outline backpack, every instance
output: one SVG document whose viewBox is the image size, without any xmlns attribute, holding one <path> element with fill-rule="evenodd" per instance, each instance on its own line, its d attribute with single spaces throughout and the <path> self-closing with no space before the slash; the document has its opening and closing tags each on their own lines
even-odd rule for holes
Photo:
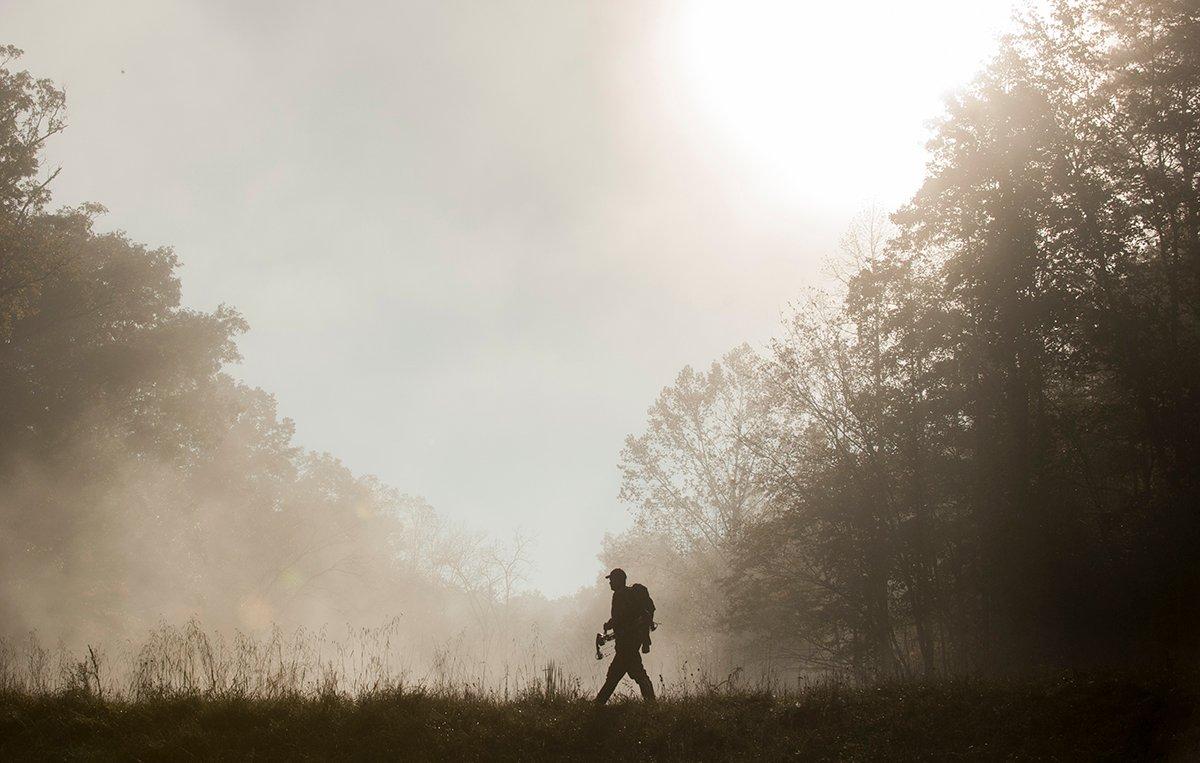
<svg viewBox="0 0 1200 763">
<path fill-rule="evenodd" d="M 642 653 L 649 653 L 651 644 L 650 631 L 656 628 L 654 621 L 655 606 L 646 586 L 639 583 L 633 583 L 629 587 L 635 601 L 639 603 L 640 607 L 646 614 L 646 623 L 642 630 Z"/>
<path fill-rule="evenodd" d="M 646 586 L 640 583 L 634 583 L 629 586 L 635 600 L 641 604 L 644 611 L 648 613 L 652 622 L 655 609 L 655 606 Z"/>
</svg>

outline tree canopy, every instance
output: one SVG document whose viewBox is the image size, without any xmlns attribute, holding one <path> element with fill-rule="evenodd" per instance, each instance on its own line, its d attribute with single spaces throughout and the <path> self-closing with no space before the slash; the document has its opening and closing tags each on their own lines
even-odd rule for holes
<svg viewBox="0 0 1200 763">
<path fill-rule="evenodd" d="M 911 200 L 887 219 L 873 211 L 855 223 L 843 246 L 841 290 L 806 298 L 754 372 L 761 377 L 753 425 L 740 425 L 735 451 L 764 459 L 746 493 L 763 496 L 753 520 L 720 540 L 725 562 L 723 624 L 740 661 L 780 652 L 799 664 L 866 677 L 938 672 L 990 672 L 1185 659 L 1194 653 L 1200 588 L 1200 440 L 1200 6 L 1188 0 L 1059 0 L 1047 13 L 1031 13 L 972 84 L 949 98 L 930 140 L 926 179 Z M 674 436 L 656 450 L 627 450 L 682 480 L 692 474 L 694 442 Z M 693 502 L 640 502 L 634 512 L 661 525 L 664 506 L 673 521 L 698 530 Z M 687 399 L 697 374 L 687 370 L 661 400 Z M 662 401 L 636 444 L 661 440 Z M 738 379 L 717 377 L 711 399 L 742 393 Z M 690 537 L 679 558 L 708 554 L 711 541 Z M 626 491 L 639 496 L 648 470 L 626 470 Z M 704 462 L 706 476 L 723 480 L 721 462 Z M 701 429 L 704 413 L 688 420 Z"/>
</svg>

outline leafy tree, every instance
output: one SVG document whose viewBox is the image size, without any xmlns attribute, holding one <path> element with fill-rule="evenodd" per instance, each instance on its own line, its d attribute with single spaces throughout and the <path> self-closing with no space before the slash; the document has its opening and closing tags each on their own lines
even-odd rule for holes
<svg viewBox="0 0 1200 763">
<path fill-rule="evenodd" d="M 1184 658 L 1200 624 L 1193 602 L 1200 591 L 1198 449 L 1200 353 L 1199 247 L 1200 8 L 1188 0 L 1061 0 L 1046 13 L 1031 13 L 974 83 L 949 99 L 931 140 L 927 178 L 912 200 L 893 215 L 894 237 L 876 214 L 858 221 L 847 240 L 843 290 L 804 301 L 776 345 L 764 376 L 773 413 L 747 448 L 771 453 L 770 468 L 755 474 L 763 506 L 737 535 L 727 577 L 732 621 L 802 664 L 868 677 L 920 670 L 1008 672 L 1048 665 L 1088 665 Z"/>
<path fill-rule="evenodd" d="M 279 416 L 271 394 L 239 384 L 225 370 L 238 359 L 236 339 L 248 327 L 236 311 L 224 306 L 207 313 L 182 306 L 177 256 L 168 248 L 149 249 L 120 234 L 98 234 L 93 225 L 103 209 L 97 205 L 48 212 L 49 185 L 55 173 L 39 174 L 44 141 L 63 129 L 64 94 L 50 83 L 9 69 L 20 51 L 3 47 L 0 56 L 0 576 L 0 632 L 11 634 L 33 627 L 68 637 L 137 633 L 159 621 L 197 617 L 207 625 L 260 629 L 279 623 L 372 622 L 405 612 L 435 640 L 469 625 L 488 631 L 516 598 L 524 562 L 523 540 L 509 551 L 446 525 L 421 499 L 407 497 L 369 477 L 357 477 L 331 455 L 306 452 L 293 443 L 293 422 Z"/>
</svg>

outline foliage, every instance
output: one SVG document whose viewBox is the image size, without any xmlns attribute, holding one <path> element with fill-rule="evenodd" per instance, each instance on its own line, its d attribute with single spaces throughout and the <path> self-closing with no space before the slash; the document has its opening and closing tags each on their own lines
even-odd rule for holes
<svg viewBox="0 0 1200 763">
<path fill-rule="evenodd" d="M 949 98 L 932 135 L 926 179 L 911 201 L 886 220 L 874 211 L 857 222 L 844 243 L 841 289 L 805 299 L 759 366 L 759 400 L 746 405 L 756 423 L 716 452 L 763 458 L 741 493 L 758 497 L 754 518 L 723 539 L 724 618 L 747 664 L 782 654 L 798 665 L 864 680 L 935 672 L 1000 674 L 1062 665 L 1192 664 L 1200 621 L 1193 603 L 1200 594 L 1200 440 L 1200 110 L 1200 7 L 1187 0 L 1060 0 L 1046 13 L 1032 12 L 973 84 Z M 693 440 L 663 431 L 660 401 L 641 439 L 660 443 L 658 450 L 632 450 L 663 473 L 625 471 L 638 517 L 700 531 L 708 525 L 695 519 L 722 506 L 712 491 L 691 489 L 684 500 L 644 499 L 648 473 L 657 485 L 696 484 Z M 677 571 L 708 555 L 711 541 L 676 533 Z M 710 375 L 707 398 L 741 394 L 738 382 Z M 687 370 L 661 400 L 687 399 L 695 374 Z M 711 485 L 724 485 L 722 465 L 698 460 Z M 702 432 L 710 413 L 699 409 L 681 419 Z"/>
<path fill-rule="evenodd" d="M 178 624 L 196 616 L 212 627 L 263 630 L 276 620 L 292 623 L 365 622 L 400 613 L 442 637 L 514 598 L 522 576 L 523 539 L 509 549 L 448 526 L 422 499 L 406 496 L 370 477 L 355 476 L 331 455 L 306 452 L 293 443 L 293 422 L 278 415 L 273 396 L 235 381 L 225 369 L 239 359 L 235 339 L 248 327 L 236 310 L 223 306 L 207 313 L 182 306 L 177 256 L 168 248 L 149 249 L 118 233 L 97 233 L 98 205 L 48 212 L 50 173 L 40 172 L 44 142 L 64 128 L 65 95 L 51 83 L 10 69 L 20 50 L 0 48 L 0 433 L 0 636 L 39 628 L 72 640 L 110 639 L 143 631 L 164 618 Z"/>
</svg>

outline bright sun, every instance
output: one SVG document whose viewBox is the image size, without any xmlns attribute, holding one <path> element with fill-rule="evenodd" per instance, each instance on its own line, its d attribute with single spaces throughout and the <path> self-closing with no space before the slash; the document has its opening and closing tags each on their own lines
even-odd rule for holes
<svg viewBox="0 0 1200 763">
<path fill-rule="evenodd" d="M 994 48 L 994 41 L 1009 17 L 1012 0 L 929 0 L 898 3 L 893 0 L 864 0 L 855 3 L 785 2 L 778 0 L 693 0 L 677 5 L 675 17 L 669 21 L 667 47 L 675 52 L 672 64 L 703 120 L 715 129 L 719 140 L 751 166 L 772 192 L 801 200 L 827 194 L 886 195 L 909 188 L 920 176 L 925 122 L 937 114 L 942 93 L 967 81 Z"/>
</svg>

